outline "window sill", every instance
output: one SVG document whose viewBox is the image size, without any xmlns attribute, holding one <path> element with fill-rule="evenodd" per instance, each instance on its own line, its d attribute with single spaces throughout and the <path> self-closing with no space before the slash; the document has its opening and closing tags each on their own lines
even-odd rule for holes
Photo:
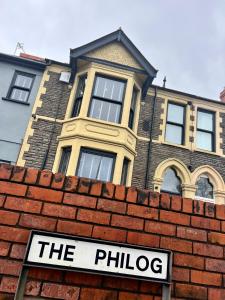
<svg viewBox="0 0 225 300">
<path fill-rule="evenodd" d="M 215 204 L 215 199 L 214 198 L 210 199 L 212 198 L 208 198 L 197 196 L 196 197 L 195 195 L 194 200 L 198 200 L 211 203 Z"/>
<path fill-rule="evenodd" d="M 18 101 L 20 100 L 15 100 L 4 97 L 2 97 L 2 100 L 16 103 L 28 106 L 31 104 L 27 102 Z"/>
</svg>

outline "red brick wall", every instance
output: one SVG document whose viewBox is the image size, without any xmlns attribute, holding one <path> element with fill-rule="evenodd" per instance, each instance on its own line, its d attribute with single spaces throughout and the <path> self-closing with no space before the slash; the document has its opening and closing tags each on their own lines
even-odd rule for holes
<svg viewBox="0 0 225 300">
<path fill-rule="evenodd" d="M 172 299 L 198 299 L 221 300 L 225 299 L 225 206 L 196 201 L 166 194 L 159 194 L 148 191 L 141 191 L 132 187 L 116 186 L 110 183 L 105 184 L 76 177 L 65 177 L 60 174 L 53 174 L 48 171 L 41 171 L 0 164 L 0 299 L 13 299 L 28 237 L 31 229 L 54 231 L 69 234 L 154 247 L 159 247 L 172 250 L 174 254 L 173 268 Z M 55 299 L 104 300 L 161 300 L 161 285 L 142 281 L 104 276 L 33 268 L 30 270 L 26 290 L 26 299 L 38 297 Z"/>
</svg>

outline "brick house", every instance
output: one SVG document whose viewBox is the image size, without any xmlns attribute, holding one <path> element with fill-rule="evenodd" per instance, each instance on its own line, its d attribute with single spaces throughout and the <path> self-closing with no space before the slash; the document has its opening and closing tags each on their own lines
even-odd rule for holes
<svg viewBox="0 0 225 300">
<path fill-rule="evenodd" d="M 70 51 L 70 62 L 66 64 L 51 61 L 45 70 L 17 163 L 19 166 L 32 167 L 51 170 L 56 172 L 112 182 L 116 184 L 134 185 L 139 188 L 151 189 L 203 200 L 219 203 L 225 203 L 225 189 L 224 185 L 225 175 L 225 145 L 224 141 L 225 107 L 223 101 L 215 101 L 178 91 L 156 86 L 152 84 L 157 72 L 124 33 L 121 29 L 106 36 Z"/>
</svg>

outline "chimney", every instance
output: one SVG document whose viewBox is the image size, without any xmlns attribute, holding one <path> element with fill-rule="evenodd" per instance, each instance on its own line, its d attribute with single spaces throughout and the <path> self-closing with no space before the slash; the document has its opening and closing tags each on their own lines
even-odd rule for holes
<svg viewBox="0 0 225 300">
<path fill-rule="evenodd" d="M 37 56 L 32 55 L 25 53 L 20 53 L 20 57 L 23 58 L 27 59 L 41 62 L 45 61 L 45 59 Z"/>
<path fill-rule="evenodd" d="M 225 86 L 223 90 L 220 94 L 220 100 L 223 102 L 225 102 Z"/>
</svg>

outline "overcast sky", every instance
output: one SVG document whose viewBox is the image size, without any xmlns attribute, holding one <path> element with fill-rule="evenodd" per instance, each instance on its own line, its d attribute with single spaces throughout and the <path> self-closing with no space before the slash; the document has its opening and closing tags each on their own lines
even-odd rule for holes
<svg viewBox="0 0 225 300">
<path fill-rule="evenodd" d="M 0 0 L 0 52 L 13 54 L 17 42 L 24 42 L 24 50 L 28 53 L 65 62 L 69 62 L 69 48 L 75 48 L 116 30 L 121 27 L 136 46 L 155 68 L 159 70 L 155 84 L 162 85 L 163 76 L 167 77 L 167 87 L 214 99 L 218 99 L 220 92 L 225 85 L 225 0 L 97 0 Z"/>
</svg>

